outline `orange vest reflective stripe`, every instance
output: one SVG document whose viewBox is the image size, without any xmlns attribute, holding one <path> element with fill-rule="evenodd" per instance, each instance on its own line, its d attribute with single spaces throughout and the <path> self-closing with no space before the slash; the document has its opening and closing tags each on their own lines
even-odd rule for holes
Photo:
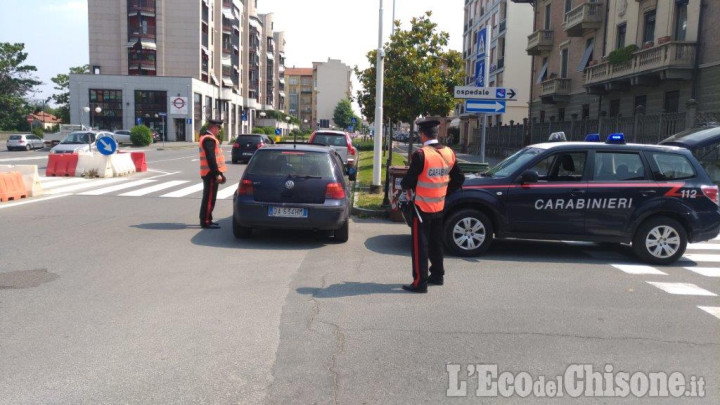
<svg viewBox="0 0 720 405">
<path fill-rule="evenodd" d="M 209 135 L 202 135 L 199 140 L 200 145 L 199 149 L 200 163 L 200 173 L 201 177 L 203 177 L 210 173 L 210 168 L 207 159 L 205 151 L 202 145 L 205 140 L 209 138 L 213 140 L 215 144 L 215 154 L 218 170 L 222 173 L 226 172 L 225 158 L 220 147 L 219 142 L 215 136 Z"/>
<path fill-rule="evenodd" d="M 417 185 L 415 191 L 415 203 L 420 210 L 427 213 L 434 213 L 441 212 L 444 208 L 445 197 L 450 179 L 449 173 L 451 169 L 455 164 L 456 158 L 452 150 L 447 147 L 437 149 L 433 146 L 425 146 L 421 149 L 424 151 L 425 163 L 422 171 L 418 178 Z"/>
</svg>

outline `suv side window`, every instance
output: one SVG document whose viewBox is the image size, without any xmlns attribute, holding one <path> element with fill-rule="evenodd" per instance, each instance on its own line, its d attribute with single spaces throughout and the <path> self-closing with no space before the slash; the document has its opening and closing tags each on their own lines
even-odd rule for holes
<svg viewBox="0 0 720 405">
<path fill-rule="evenodd" d="M 679 154 L 658 152 L 651 152 L 651 159 L 655 164 L 657 169 L 654 173 L 655 180 L 675 180 L 691 178 L 695 176 L 695 172 L 691 163 L 685 156 Z"/>
<path fill-rule="evenodd" d="M 582 152 L 560 152 L 550 156 L 534 165 L 531 169 L 537 172 L 539 181 L 581 181 L 582 179 L 586 163 L 586 153 Z"/>
<path fill-rule="evenodd" d="M 645 179 L 645 168 L 641 156 L 637 153 L 602 152 L 598 151 L 595 155 L 593 180 L 617 180 L 621 181 L 632 180 L 641 180 Z"/>
</svg>

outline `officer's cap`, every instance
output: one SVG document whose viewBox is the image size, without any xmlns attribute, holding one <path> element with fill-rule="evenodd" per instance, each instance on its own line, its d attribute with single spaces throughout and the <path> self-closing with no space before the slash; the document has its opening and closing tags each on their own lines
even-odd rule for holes
<svg viewBox="0 0 720 405">
<path fill-rule="evenodd" d="M 211 125 L 215 125 L 220 126 L 223 124 L 223 120 L 219 119 L 208 119 L 208 123 Z"/>
<path fill-rule="evenodd" d="M 440 122 L 439 120 L 431 118 L 424 118 L 417 121 L 416 120 L 416 124 L 420 130 L 431 130 L 439 126 Z"/>
</svg>

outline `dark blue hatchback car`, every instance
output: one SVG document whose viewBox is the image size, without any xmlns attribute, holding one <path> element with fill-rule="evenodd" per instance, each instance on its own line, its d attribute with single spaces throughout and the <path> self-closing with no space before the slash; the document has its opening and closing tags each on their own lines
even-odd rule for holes
<svg viewBox="0 0 720 405">
<path fill-rule="evenodd" d="M 301 229 L 323 231 L 333 231 L 335 240 L 339 242 L 347 242 L 349 234 L 350 195 L 348 185 L 345 180 L 342 160 L 331 147 L 302 144 L 279 144 L 265 147 L 255 152 L 242 177 L 234 199 L 233 231 L 236 238 L 246 238 L 250 236 L 253 228 L 290 229 Z"/>
</svg>

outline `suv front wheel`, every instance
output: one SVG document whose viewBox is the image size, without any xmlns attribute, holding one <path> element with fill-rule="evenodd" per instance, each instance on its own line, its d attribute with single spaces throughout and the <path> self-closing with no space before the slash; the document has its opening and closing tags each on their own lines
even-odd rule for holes
<svg viewBox="0 0 720 405">
<path fill-rule="evenodd" d="M 677 221 L 673 219 L 665 217 L 659 217 L 647 220 L 639 227 L 634 236 L 632 246 L 635 253 L 640 259 L 648 263 L 664 265 L 672 263 L 679 259 L 684 253 L 687 245 L 687 233 L 683 226 Z"/>
<path fill-rule="evenodd" d="M 444 240 L 447 247 L 455 254 L 459 256 L 476 256 L 486 251 L 489 247 L 493 239 L 493 227 L 492 223 L 486 215 L 479 211 L 472 209 L 462 209 L 452 214 L 445 219 L 444 224 Z"/>
</svg>

